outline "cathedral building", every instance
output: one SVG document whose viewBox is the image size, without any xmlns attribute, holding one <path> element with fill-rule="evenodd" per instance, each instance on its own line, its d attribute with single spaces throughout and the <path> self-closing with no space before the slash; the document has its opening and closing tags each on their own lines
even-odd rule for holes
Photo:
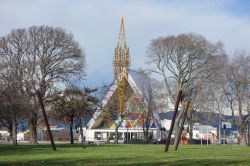
<svg viewBox="0 0 250 166">
<path fill-rule="evenodd" d="M 121 22 L 119 35 L 117 44 L 114 51 L 113 70 L 114 68 L 114 79 L 113 83 L 106 92 L 105 96 L 89 122 L 88 122 L 86 130 L 84 130 L 85 140 L 88 142 L 93 142 L 97 140 L 105 143 L 110 142 L 110 143 L 114 142 L 116 136 L 115 131 L 118 130 L 118 134 L 117 136 L 120 143 L 125 143 L 145 140 L 144 137 L 146 126 L 148 126 L 148 138 L 153 139 L 157 139 L 161 136 L 159 131 L 160 127 L 159 115 L 154 102 L 153 96 L 150 90 L 152 90 L 150 79 L 146 74 L 129 69 L 130 65 L 130 53 L 126 41 L 123 18 Z"/>
</svg>

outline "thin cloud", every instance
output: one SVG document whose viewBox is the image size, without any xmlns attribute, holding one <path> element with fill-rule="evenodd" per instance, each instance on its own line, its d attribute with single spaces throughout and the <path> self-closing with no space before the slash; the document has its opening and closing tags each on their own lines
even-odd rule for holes
<svg viewBox="0 0 250 166">
<path fill-rule="evenodd" d="M 209 41 L 214 42 L 221 41 L 224 43 L 227 53 L 231 54 L 236 49 L 243 48 L 250 52 L 250 20 L 244 15 L 249 15 L 249 13 L 240 13 L 236 10 L 230 7 L 240 5 L 236 0 L 209 0 L 205 1 L 195 0 L 189 0 L 165 1 L 161 0 L 155 1 L 132 0 L 124 1 L 111 0 L 99 1 L 95 0 L 89 1 L 45 0 L 31 1 L 33 0 L 13 1 L 0 1 L 0 25 L 1 27 L 0 36 L 5 35 L 13 28 L 26 27 L 34 25 L 45 25 L 60 26 L 74 34 L 75 38 L 86 52 L 88 65 L 87 72 L 88 76 L 87 81 L 83 83 L 92 86 L 100 86 L 104 83 L 108 83 L 112 80 L 113 74 L 112 67 L 113 53 L 119 30 L 120 18 L 123 16 L 125 20 L 125 26 L 128 44 L 130 48 L 131 56 L 131 68 L 137 69 L 145 67 L 145 51 L 151 39 L 161 36 L 174 35 L 191 32 L 198 33 L 206 37 Z"/>
</svg>

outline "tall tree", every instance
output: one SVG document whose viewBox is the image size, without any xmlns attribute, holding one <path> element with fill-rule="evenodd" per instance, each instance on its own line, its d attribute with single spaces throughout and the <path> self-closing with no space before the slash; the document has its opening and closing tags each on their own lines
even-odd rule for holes
<svg viewBox="0 0 250 166">
<path fill-rule="evenodd" d="M 20 29 L 16 30 L 12 30 L 10 34 L 5 37 L 0 38 L 0 76 L 2 88 L 2 109 L 6 111 L 4 116 L 10 130 L 11 128 L 11 133 L 13 144 L 17 144 L 17 130 L 16 128 L 18 120 L 23 115 L 23 111 L 25 108 L 26 103 L 28 103 L 27 96 L 24 91 L 23 84 L 23 80 L 25 69 L 25 56 L 27 49 L 27 45 L 26 41 L 27 35 L 24 29 Z M 11 123 L 7 122 L 11 119 Z"/>
<path fill-rule="evenodd" d="M 31 43 L 30 51 L 31 55 L 29 59 L 31 72 L 28 78 L 28 84 L 29 90 L 39 89 L 41 93 L 41 96 L 44 100 L 55 89 L 59 82 L 64 82 L 69 80 L 71 76 L 78 77 L 82 77 L 85 63 L 84 54 L 76 41 L 74 41 L 73 35 L 65 32 L 66 31 L 60 28 L 55 28 L 47 26 L 42 26 L 38 27 L 34 26 L 30 28 L 29 27 L 28 31 Z M 31 129 L 35 130 L 37 115 L 37 110 L 34 111 L 30 119 L 30 123 Z"/>
<path fill-rule="evenodd" d="M 38 106 L 38 101 L 35 95 L 35 91 L 39 90 L 43 101 L 59 88 L 64 86 L 64 83 L 72 79 L 80 79 L 84 77 L 85 61 L 85 55 L 74 38 L 72 34 L 68 33 L 63 29 L 42 25 L 44 26 L 35 26 L 25 29 L 17 29 L 13 31 L 5 37 L 1 38 L 0 53 L 1 62 L 4 62 L 2 73 L 11 71 L 13 73 L 19 76 L 15 80 L 18 87 L 21 93 L 29 97 L 28 102 L 31 106 L 27 110 L 27 114 L 31 135 L 30 143 L 37 143 L 36 130 L 39 107 Z M 5 63 L 7 61 L 10 63 Z M 23 70 L 16 70 L 21 69 Z"/>
<path fill-rule="evenodd" d="M 175 131 L 181 130 L 179 124 L 183 113 L 183 108 L 178 114 L 177 119 L 175 123 L 175 118 L 178 112 L 179 104 L 182 102 L 183 94 L 185 95 L 185 88 L 188 92 L 191 86 L 195 87 L 191 82 L 198 82 L 203 79 L 208 77 L 212 73 L 210 72 L 214 67 L 214 63 L 219 56 L 224 55 L 223 47 L 221 43 L 213 44 L 209 42 L 203 37 L 199 35 L 191 34 L 182 34 L 177 36 L 173 36 L 161 37 L 151 41 L 148 51 L 147 57 L 149 63 L 155 65 L 155 68 L 151 69 L 154 72 L 162 76 L 163 77 L 167 92 L 175 104 L 175 109 L 170 130 L 168 136 L 168 142 L 166 145 L 165 151 L 168 151 L 168 147 L 174 124 L 175 124 Z M 175 82 L 173 87 L 170 86 L 170 82 Z"/>
<path fill-rule="evenodd" d="M 242 51 L 236 51 L 234 55 L 234 57 L 231 62 L 229 62 L 227 69 L 226 78 L 227 78 L 225 86 L 225 94 L 227 98 L 231 112 L 232 117 L 232 121 L 237 127 L 239 134 L 239 144 L 241 145 L 245 145 L 247 144 L 246 140 L 245 129 L 246 121 L 249 117 L 250 111 L 250 73 L 250 55 L 246 53 L 247 52 L 240 50 Z"/>
</svg>

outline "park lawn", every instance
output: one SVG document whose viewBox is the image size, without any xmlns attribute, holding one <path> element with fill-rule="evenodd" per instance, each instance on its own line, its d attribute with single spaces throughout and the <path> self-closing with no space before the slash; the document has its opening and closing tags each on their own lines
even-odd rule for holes
<svg viewBox="0 0 250 166">
<path fill-rule="evenodd" d="M 250 147 L 228 146 L 218 146 L 212 145 L 208 146 L 190 145 L 180 146 L 178 151 L 174 151 L 171 145 L 169 153 L 164 153 L 164 145 L 150 145 L 118 144 L 119 145 L 111 144 L 103 144 L 98 147 L 94 145 L 87 145 L 86 149 L 81 148 L 80 145 L 61 144 L 57 146 L 57 151 L 52 151 L 50 145 L 19 145 L 15 146 L 11 145 L 0 145 L 0 166 L 6 165 L 13 166 L 20 165 L 27 166 L 31 165 L 36 166 L 47 166 L 52 165 L 54 166 L 59 165 L 63 166 L 100 165 L 139 165 L 143 166 L 156 165 L 173 165 L 177 166 L 196 165 L 216 165 L 220 166 L 225 165 L 250 165 Z"/>
</svg>

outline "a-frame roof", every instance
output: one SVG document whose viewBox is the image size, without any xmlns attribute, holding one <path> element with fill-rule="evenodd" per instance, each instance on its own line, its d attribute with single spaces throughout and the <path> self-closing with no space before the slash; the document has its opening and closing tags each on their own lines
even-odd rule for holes
<svg viewBox="0 0 250 166">
<path fill-rule="evenodd" d="M 148 86 L 151 86 L 150 82 L 150 78 L 145 74 L 142 72 L 138 72 L 134 70 L 129 70 L 128 75 L 128 77 L 127 81 L 130 86 L 134 92 L 138 95 L 143 97 L 147 97 L 147 90 L 146 90 Z M 117 82 L 114 82 L 110 87 L 110 89 L 109 89 L 101 103 L 100 107 L 98 107 L 93 116 L 87 125 L 88 128 L 92 128 L 98 118 L 101 114 L 106 105 L 113 95 L 118 86 Z M 156 120 L 156 125 L 160 124 L 159 122 L 159 118 L 158 111 L 153 111 L 153 118 L 155 122 Z"/>
</svg>

